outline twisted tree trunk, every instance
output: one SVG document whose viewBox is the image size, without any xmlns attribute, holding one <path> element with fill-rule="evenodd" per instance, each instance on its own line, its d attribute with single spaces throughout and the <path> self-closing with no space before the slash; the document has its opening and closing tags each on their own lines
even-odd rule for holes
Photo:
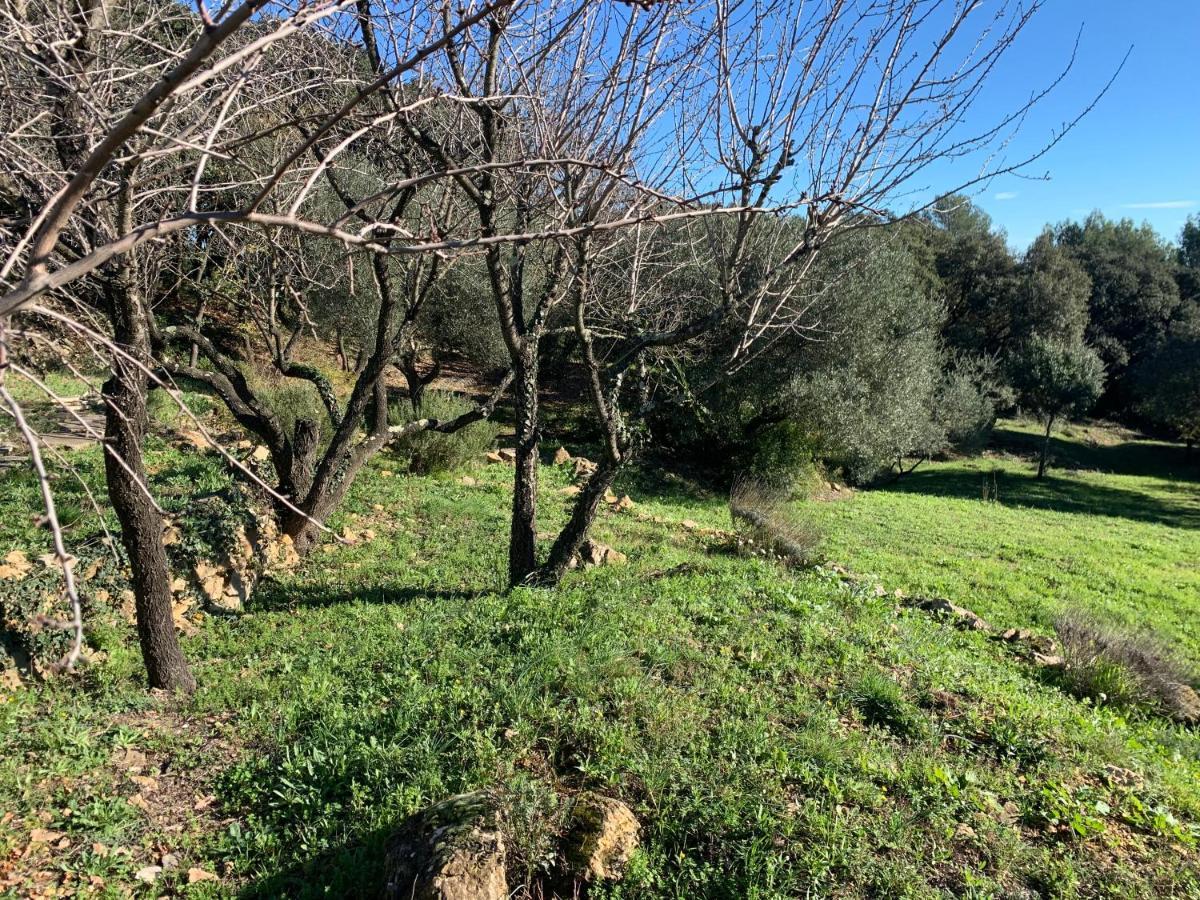
<svg viewBox="0 0 1200 900">
<path fill-rule="evenodd" d="M 106 400 L 105 469 L 108 493 L 118 520 L 131 571 L 135 603 L 137 631 L 150 687 L 190 693 L 196 685 L 178 641 L 173 619 L 171 581 L 168 561 L 163 543 L 163 519 L 149 496 L 142 446 L 148 425 L 146 402 L 149 375 L 132 360 L 147 366 L 150 358 L 149 336 L 137 294 L 127 286 L 118 286 L 109 293 L 115 342 L 133 360 L 114 355 L 113 373 L 102 389 Z"/>
</svg>

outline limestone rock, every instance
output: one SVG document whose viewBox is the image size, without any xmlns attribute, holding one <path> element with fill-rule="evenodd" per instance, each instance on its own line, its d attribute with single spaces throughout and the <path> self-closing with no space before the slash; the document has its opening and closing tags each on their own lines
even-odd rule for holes
<svg viewBox="0 0 1200 900">
<path fill-rule="evenodd" d="M 571 827 L 566 840 L 565 855 L 573 874 L 585 881 L 618 880 L 623 876 L 629 860 L 639 843 L 640 824 L 630 808 L 621 801 L 592 793 L 585 793 L 578 798 L 572 816 Z"/>
<path fill-rule="evenodd" d="M 488 464 L 499 464 L 504 461 L 503 457 L 497 451 L 488 451 L 485 456 L 485 458 Z"/>
<path fill-rule="evenodd" d="M 615 506 L 622 510 L 629 510 L 634 508 L 635 504 L 629 496 L 630 495 L 622 495 Z"/>
<path fill-rule="evenodd" d="M 577 481 L 589 479 L 597 468 L 597 464 L 582 457 L 575 457 L 574 462 L 573 476 Z"/>
<path fill-rule="evenodd" d="M 1185 684 L 1174 682 L 1164 682 L 1160 689 L 1171 718 L 1185 724 L 1195 724 L 1200 723 L 1200 697 L 1194 689 Z"/>
<path fill-rule="evenodd" d="M 622 563 L 628 560 L 625 555 L 602 543 L 589 539 L 582 544 L 577 557 L 585 568 L 595 566 Z"/>
<path fill-rule="evenodd" d="M 566 449 L 565 447 L 560 446 L 556 451 L 553 459 L 554 465 L 562 465 L 570 462 L 572 458 L 570 453 Z"/>
<path fill-rule="evenodd" d="M 952 620 L 956 627 L 970 630 L 985 631 L 990 631 L 991 627 L 984 619 L 968 609 L 958 606 L 943 598 L 914 598 L 912 605 L 926 612 Z"/>
<path fill-rule="evenodd" d="M 494 798 L 486 792 L 474 792 L 446 798 L 405 820 L 388 843 L 385 866 L 386 879 L 383 891 L 384 900 L 507 900 L 508 888 L 505 872 L 506 848 L 500 825 L 500 813 Z"/>
<path fill-rule="evenodd" d="M 504 462 L 511 463 L 515 463 L 517 454 L 515 448 L 501 448 L 498 452 L 500 457 Z"/>
</svg>

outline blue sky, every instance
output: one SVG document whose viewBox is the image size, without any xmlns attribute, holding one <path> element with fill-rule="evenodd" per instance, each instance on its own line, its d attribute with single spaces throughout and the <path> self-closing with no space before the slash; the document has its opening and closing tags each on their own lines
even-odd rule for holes
<svg viewBox="0 0 1200 900">
<path fill-rule="evenodd" d="M 1024 249 L 1047 222 L 1081 218 L 1095 208 L 1110 217 L 1147 221 L 1163 236 L 1175 240 L 1187 215 L 1200 213 L 1200 0 L 1050 0 L 1013 49 L 995 86 L 981 101 L 977 114 L 999 113 L 1027 95 L 1031 88 L 1049 81 L 1066 60 L 1077 32 L 1083 27 L 1076 64 L 1066 82 L 1032 115 L 1006 153 L 1010 160 L 1045 140 L 1053 129 L 1075 117 L 1106 82 L 1132 45 L 1130 56 L 1116 82 L 1094 110 L 1061 143 L 1028 170 L 1028 175 L 1049 175 L 1046 181 L 1001 176 L 973 197 L 1009 235 L 1010 244 Z"/>
</svg>

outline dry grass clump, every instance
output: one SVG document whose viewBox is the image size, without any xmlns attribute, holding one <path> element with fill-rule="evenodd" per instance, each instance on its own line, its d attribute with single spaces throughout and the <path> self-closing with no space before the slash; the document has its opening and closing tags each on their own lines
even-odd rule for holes
<svg viewBox="0 0 1200 900">
<path fill-rule="evenodd" d="M 1150 707 L 1178 721 L 1189 723 L 1200 722 L 1200 697 L 1192 687 L 1196 679 L 1194 671 L 1172 656 L 1159 639 L 1150 634 L 1127 634 L 1078 613 L 1070 613 L 1059 617 L 1054 623 L 1061 642 L 1067 686 L 1077 695 L 1121 705 Z"/>
<path fill-rule="evenodd" d="M 820 561 L 819 552 L 824 536 L 816 525 L 804 516 L 800 508 L 790 500 L 787 490 L 758 479 L 744 478 L 735 483 L 730 494 L 730 508 L 733 519 L 747 526 L 742 546 L 752 552 L 775 556 L 792 565 L 808 566 Z"/>
</svg>

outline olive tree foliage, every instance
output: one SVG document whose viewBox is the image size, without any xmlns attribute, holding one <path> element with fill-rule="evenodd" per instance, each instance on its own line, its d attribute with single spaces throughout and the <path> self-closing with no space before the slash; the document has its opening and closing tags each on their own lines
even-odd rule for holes
<svg viewBox="0 0 1200 900">
<path fill-rule="evenodd" d="M 1028 341 L 1013 359 L 1011 379 L 1020 403 L 1025 410 L 1035 415 L 1046 426 L 1036 477 L 1043 478 L 1046 468 L 1051 429 L 1056 420 L 1086 413 L 1094 406 L 1103 392 L 1105 377 L 1104 364 L 1095 350 L 1081 343 L 1070 343 L 1057 338 L 1036 336 Z"/>
<path fill-rule="evenodd" d="M 775 418 L 783 412 L 808 430 L 813 452 L 857 481 L 866 481 L 909 457 L 921 458 L 942 448 L 946 433 L 934 416 L 943 360 L 938 333 L 945 314 L 941 298 L 920 290 L 913 261 L 899 241 L 866 233 L 831 246 L 811 280 L 815 298 L 814 314 L 821 323 L 820 332 L 790 343 L 779 356 L 765 355 L 758 375 L 774 369 L 781 382 L 776 392 L 763 392 L 763 399 L 775 406 Z"/>
</svg>

